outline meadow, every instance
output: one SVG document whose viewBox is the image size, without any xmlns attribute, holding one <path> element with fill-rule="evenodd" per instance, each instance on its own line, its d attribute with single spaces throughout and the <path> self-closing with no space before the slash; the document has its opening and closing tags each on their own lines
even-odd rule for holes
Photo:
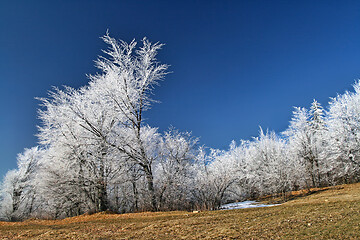
<svg viewBox="0 0 360 240">
<path fill-rule="evenodd" d="M 314 191 L 305 196 L 300 195 L 280 205 L 271 207 L 233 210 L 206 211 L 197 213 L 177 211 L 173 212 L 151 212 L 124 214 L 115 214 L 103 212 L 90 215 L 85 215 L 59 220 L 44 220 L 30 219 L 23 222 L 0 222 L 0 239 L 128 239 L 360 239 L 360 183 L 347 185 L 342 185 Z M 267 202 L 272 200 L 267 198 Z"/>
</svg>

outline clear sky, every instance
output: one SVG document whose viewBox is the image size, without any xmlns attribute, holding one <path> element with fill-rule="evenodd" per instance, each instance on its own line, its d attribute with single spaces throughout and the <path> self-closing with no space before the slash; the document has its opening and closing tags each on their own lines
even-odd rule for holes
<svg viewBox="0 0 360 240">
<path fill-rule="evenodd" d="M 9 169 L 16 168 L 16 155 L 24 149 L 37 145 L 36 133 L 38 101 L 33 97 L 44 97 L 52 86 L 70 85 L 75 88 L 87 84 L 86 74 L 95 73 L 94 61 L 106 46 L 99 38 L 108 30 L 113 37 L 128 41 L 146 36 L 151 40 L 167 43 L 159 55 L 161 62 L 170 64 L 172 72 L 155 92 L 155 99 L 160 100 L 146 115 L 149 124 L 163 131 L 171 125 L 181 130 L 191 131 L 201 139 L 201 143 L 214 148 L 227 148 L 231 140 L 248 139 L 258 134 L 259 126 L 280 132 L 286 129 L 294 105 L 308 107 L 314 98 L 326 106 L 329 98 L 348 89 L 360 75 L 360 1 L 223 1 L 183 1 L 78 1 L 74 0 L 54 1 L 28 1 L 0 0 L 0 178 Z"/>
</svg>

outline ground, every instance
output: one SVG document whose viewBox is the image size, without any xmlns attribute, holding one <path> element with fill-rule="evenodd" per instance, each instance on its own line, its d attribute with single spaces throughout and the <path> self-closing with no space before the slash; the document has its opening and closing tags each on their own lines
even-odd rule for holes
<svg viewBox="0 0 360 240">
<path fill-rule="evenodd" d="M 311 195 L 301 196 L 277 206 L 262 208 L 253 208 L 232 210 L 206 211 L 198 213 L 186 212 L 171 212 L 120 214 L 111 214 L 101 213 L 90 215 L 86 215 L 54 221 L 44 220 L 30 220 L 19 223 L 10 223 L 0 222 L 0 239 L 128 239 L 360 239 L 360 184 L 353 184 L 334 187 L 320 191 L 313 191 Z"/>
</svg>

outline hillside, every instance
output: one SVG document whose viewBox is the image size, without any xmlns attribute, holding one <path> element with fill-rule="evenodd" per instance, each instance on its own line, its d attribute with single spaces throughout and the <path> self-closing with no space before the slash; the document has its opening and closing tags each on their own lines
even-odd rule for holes
<svg viewBox="0 0 360 240">
<path fill-rule="evenodd" d="M 356 184 L 336 186 L 323 191 L 319 191 L 304 197 L 299 197 L 275 207 L 201 212 L 197 213 L 183 212 L 171 212 L 120 214 L 110 214 L 100 213 L 92 215 L 86 215 L 54 221 L 44 220 L 30 220 L 19 223 L 0 222 L 0 239 L 252 239 L 360 239 L 360 183 Z"/>
</svg>

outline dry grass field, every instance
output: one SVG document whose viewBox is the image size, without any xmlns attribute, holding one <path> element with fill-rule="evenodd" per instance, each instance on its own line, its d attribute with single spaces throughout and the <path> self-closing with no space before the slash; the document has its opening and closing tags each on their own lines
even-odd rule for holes
<svg viewBox="0 0 360 240">
<path fill-rule="evenodd" d="M 360 184 L 339 186 L 312 192 L 312 194 L 298 197 L 279 206 L 263 208 L 199 212 L 201 213 L 179 212 L 137 213 L 131 214 L 109 214 L 101 213 L 90 215 L 86 215 L 54 221 L 44 220 L 31 220 L 15 223 L 0 222 L 0 239 L 139 239 L 360 239 Z"/>
</svg>

